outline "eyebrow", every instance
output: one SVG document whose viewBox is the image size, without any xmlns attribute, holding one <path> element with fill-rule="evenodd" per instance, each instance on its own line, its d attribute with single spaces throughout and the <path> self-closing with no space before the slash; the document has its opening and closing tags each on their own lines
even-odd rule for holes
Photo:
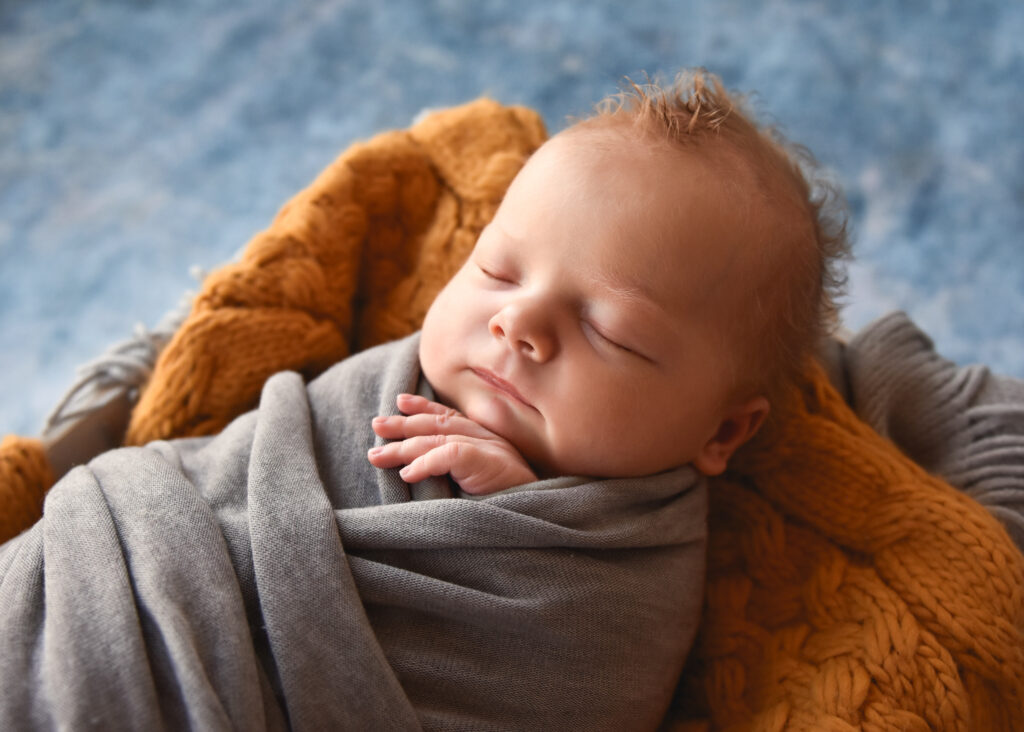
<svg viewBox="0 0 1024 732">
<path fill-rule="evenodd" d="M 641 282 L 626 282 L 615 279 L 606 273 L 601 273 L 593 277 L 596 284 L 604 290 L 610 293 L 620 300 L 650 305 L 666 316 L 670 316 L 668 309 L 656 296 L 652 289 Z"/>
</svg>

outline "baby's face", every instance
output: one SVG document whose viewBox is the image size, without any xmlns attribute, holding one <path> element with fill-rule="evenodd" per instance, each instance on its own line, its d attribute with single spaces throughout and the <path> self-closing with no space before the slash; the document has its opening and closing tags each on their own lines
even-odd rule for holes
<svg viewBox="0 0 1024 732">
<path fill-rule="evenodd" d="M 424 372 L 441 400 L 512 443 L 541 475 L 636 476 L 657 473 L 692 461 L 705 473 L 718 473 L 724 464 L 704 455 L 729 428 L 731 351 L 725 302 L 736 297 L 735 272 L 741 241 L 722 187 L 703 163 L 679 151 L 656 150 L 612 133 L 569 131 L 549 140 L 523 167 L 468 260 L 433 303 L 423 325 L 420 355 Z"/>
</svg>

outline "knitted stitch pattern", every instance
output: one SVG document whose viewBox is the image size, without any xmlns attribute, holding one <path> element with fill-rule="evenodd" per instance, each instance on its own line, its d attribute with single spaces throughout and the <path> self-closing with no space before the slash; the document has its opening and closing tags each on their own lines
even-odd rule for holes
<svg viewBox="0 0 1024 732">
<path fill-rule="evenodd" d="M 773 425 L 735 458 L 730 474 L 712 483 L 706 616 L 665 727 L 669 729 L 832 730 L 893 729 L 1024 730 L 1021 690 L 1024 685 L 1024 561 L 998 522 L 976 503 L 923 471 L 856 418 L 817 368 L 809 369 L 807 383 L 774 408 Z M 528 110 L 480 101 L 429 116 L 406 132 L 390 132 L 350 148 L 309 187 L 285 206 L 269 230 L 252 240 L 241 260 L 208 277 L 190 315 L 164 352 L 133 416 L 127 438 L 130 443 L 215 432 L 255 403 L 264 378 L 280 369 L 296 369 L 310 377 L 349 353 L 415 331 L 437 291 L 461 264 L 523 161 L 545 138 L 540 117 Z"/>
<path fill-rule="evenodd" d="M 44 494 L 55 481 L 43 446 L 39 440 L 8 435 L 0 443 L 0 543 L 18 534 L 31 526 L 41 516 Z"/>
<path fill-rule="evenodd" d="M 1021 730 L 1024 720 L 1024 559 L 1001 525 L 980 504 L 924 471 L 855 416 L 818 367 L 811 367 L 803 389 L 794 389 L 776 406 L 771 426 L 737 456 L 727 477 L 712 482 L 708 579 L 704 621 L 669 718 L 672 729 L 692 729 L 682 720 L 707 714 L 715 730 Z"/>
</svg>

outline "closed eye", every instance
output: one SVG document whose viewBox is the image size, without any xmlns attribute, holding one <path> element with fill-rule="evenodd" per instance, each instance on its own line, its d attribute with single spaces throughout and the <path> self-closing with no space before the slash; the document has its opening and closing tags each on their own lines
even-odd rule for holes
<svg viewBox="0 0 1024 732">
<path fill-rule="evenodd" d="M 487 278 L 495 281 L 507 284 L 515 284 L 514 280 L 506 276 L 502 275 L 490 270 L 479 264 L 477 266 L 481 273 Z"/>
<path fill-rule="evenodd" d="M 650 361 L 650 359 L 639 352 L 611 338 L 599 330 L 592 324 L 583 320 L 583 325 L 584 329 L 590 332 L 598 339 L 607 345 L 617 350 L 640 358 L 644 360 Z"/>
</svg>

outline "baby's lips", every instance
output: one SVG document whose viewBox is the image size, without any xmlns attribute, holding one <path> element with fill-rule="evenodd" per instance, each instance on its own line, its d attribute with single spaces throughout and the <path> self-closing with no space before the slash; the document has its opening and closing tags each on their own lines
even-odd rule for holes
<svg viewBox="0 0 1024 732">
<path fill-rule="evenodd" d="M 482 368 L 472 368 L 471 370 L 485 383 L 492 389 L 505 394 L 526 406 L 535 409 L 531 403 L 520 393 L 514 384 L 488 369 Z"/>
</svg>

